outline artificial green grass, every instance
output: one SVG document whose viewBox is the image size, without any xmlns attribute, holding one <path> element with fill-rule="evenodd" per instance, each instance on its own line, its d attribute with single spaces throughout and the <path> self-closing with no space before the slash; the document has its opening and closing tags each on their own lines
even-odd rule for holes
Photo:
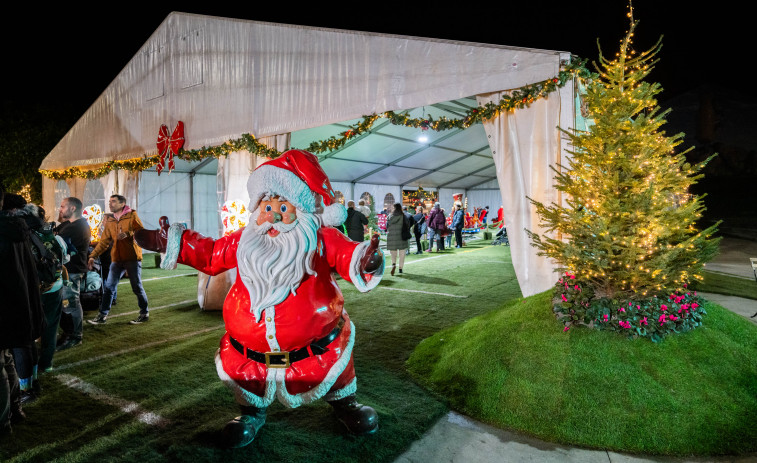
<svg viewBox="0 0 757 463">
<path fill-rule="evenodd" d="M 418 381 L 448 399 L 452 407 L 492 425 L 516 430 L 553 442 L 626 452 L 666 455 L 693 455 L 737 454 L 757 450 L 757 328 L 747 320 L 717 305 L 708 303 L 704 325 L 689 333 L 669 337 L 657 344 L 644 339 L 631 340 L 613 333 L 574 327 L 565 333 L 550 308 L 550 291 L 526 299 L 512 302 L 501 308 L 440 332 L 422 342 L 406 364 Z"/>
<path fill-rule="evenodd" d="M 70 461 L 81 462 L 119 461 L 130 462 L 173 461 L 389 462 L 394 460 L 449 410 L 444 402 L 411 380 L 404 363 L 418 343 L 435 332 L 500 307 L 503 301 L 521 296 L 507 248 L 478 241 L 463 249 L 407 257 L 403 276 L 385 276 L 379 287 L 368 293 L 359 293 L 351 284 L 339 279 L 347 309 L 356 327 L 355 363 L 360 401 L 377 409 L 381 427 L 374 436 L 355 437 L 345 433 L 324 400 L 292 410 L 275 403 L 269 408 L 267 422 L 253 443 L 242 449 L 229 450 L 218 447 L 219 433 L 227 421 L 240 413 L 231 393 L 218 379 L 213 358 L 224 330 L 221 312 L 202 312 L 196 304 L 197 277 L 176 275 L 197 273 L 186 266 L 169 272 L 145 267 L 142 274 L 151 309 L 150 322 L 136 326 L 127 323 L 137 315 L 138 308 L 128 283 L 118 286 L 118 302 L 104 326 L 85 325 L 83 345 L 55 354 L 53 372 L 41 375 L 43 394 L 39 400 L 25 407 L 27 421 L 15 426 L 12 438 L 0 440 L 0 462 Z M 105 393 L 163 419 L 158 425 L 145 424 L 129 407 L 102 400 L 66 384 L 73 376 Z M 93 318 L 97 312 L 86 312 L 84 317 Z"/>
<path fill-rule="evenodd" d="M 751 299 L 757 299 L 757 281 L 750 279 L 708 271 L 703 271 L 703 281 L 692 284 L 692 289 L 703 292 L 722 294 Z"/>
</svg>

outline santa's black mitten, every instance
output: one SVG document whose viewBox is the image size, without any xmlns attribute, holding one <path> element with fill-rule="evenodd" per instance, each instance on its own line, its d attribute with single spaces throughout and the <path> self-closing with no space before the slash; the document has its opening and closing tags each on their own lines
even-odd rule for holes
<svg viewBox="0 0 757 463">
<path fill-rule="evenodd" d="M 159 218 L 159 228 L 155 230 L 139 229 L 134 234 L 134 238 L 137 244 L 144 249 L 161 253 L 166 252 L 167 238 L 168 230 L 170 226 L 168 218 L 165 215 Z"/>
</svg>

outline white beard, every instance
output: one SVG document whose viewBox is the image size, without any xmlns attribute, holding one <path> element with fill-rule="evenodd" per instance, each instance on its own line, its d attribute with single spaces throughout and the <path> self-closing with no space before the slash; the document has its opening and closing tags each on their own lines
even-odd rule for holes
<svg viewBox="0 0 757 463">
<path fill-rule="evenodd" d="M 263 310 L 284 301 L 290 294 L 296 294 L 296 290 L 306 275 L 316 275 L 313 266 L 313 257 L 318 245 L 317 232 L 321 225 L 320 215 L 297 211 L 297 219 L 291 225 L 280 222 L 273 224 L 267 222 L 257 226 L 258 208 L 250 217 L 248 224 L 242 232 L 237 250 L 237 259 L 239 275 L 248 291 L 250 299 L 250 310 L 255 316 L 256 321 L 259 321 Z M 281 232 L 275 237 L 268 236 L 267 232 L 271 227 Z"/>
</svg>

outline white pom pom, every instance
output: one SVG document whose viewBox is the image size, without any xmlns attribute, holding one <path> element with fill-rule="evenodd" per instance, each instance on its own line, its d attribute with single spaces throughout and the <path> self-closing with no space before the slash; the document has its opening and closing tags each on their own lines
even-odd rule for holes
<svg viewBox="0 0 757 463">
<path fill-rule="evenodd" d="M 347 211 L 344 205 L 336 203 L 329 206 L 325 206 L 322 216 L 323 226 L 337 226 L 343 224 L 347 217 Z"/>
</svg>

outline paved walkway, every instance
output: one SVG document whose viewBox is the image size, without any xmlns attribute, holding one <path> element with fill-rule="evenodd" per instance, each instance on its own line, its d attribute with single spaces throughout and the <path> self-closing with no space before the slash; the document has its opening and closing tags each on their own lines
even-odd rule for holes
<svg viewBox="0 0 757 463">
<path fill-rule="evenodd" d="M 606 451 L 575 448 L 547 442 L 517 433 L 495 428 L 454 412 L 450 412 L 442 418 L 419 440 L 397 459 L 394 463 L 465 463 L 522 462 L 640 463 L 645 462 L 678 463 L 690 462 L 695 463 L 712 462 L 757 463 L 757 454 L 737 457 L 678 458 L 629 455 Z M 754 279 L 749 257 L 757 257 L 757 241 L 738 239 L 724 239 L 719 256 L 706 266 L 708 270 Z M 748 318 L 757 311 L 757 301 L 730 296 L 702 293 L 705 298 L 744 316 L 756 324 L 757 318 Z"/>
</svg>

